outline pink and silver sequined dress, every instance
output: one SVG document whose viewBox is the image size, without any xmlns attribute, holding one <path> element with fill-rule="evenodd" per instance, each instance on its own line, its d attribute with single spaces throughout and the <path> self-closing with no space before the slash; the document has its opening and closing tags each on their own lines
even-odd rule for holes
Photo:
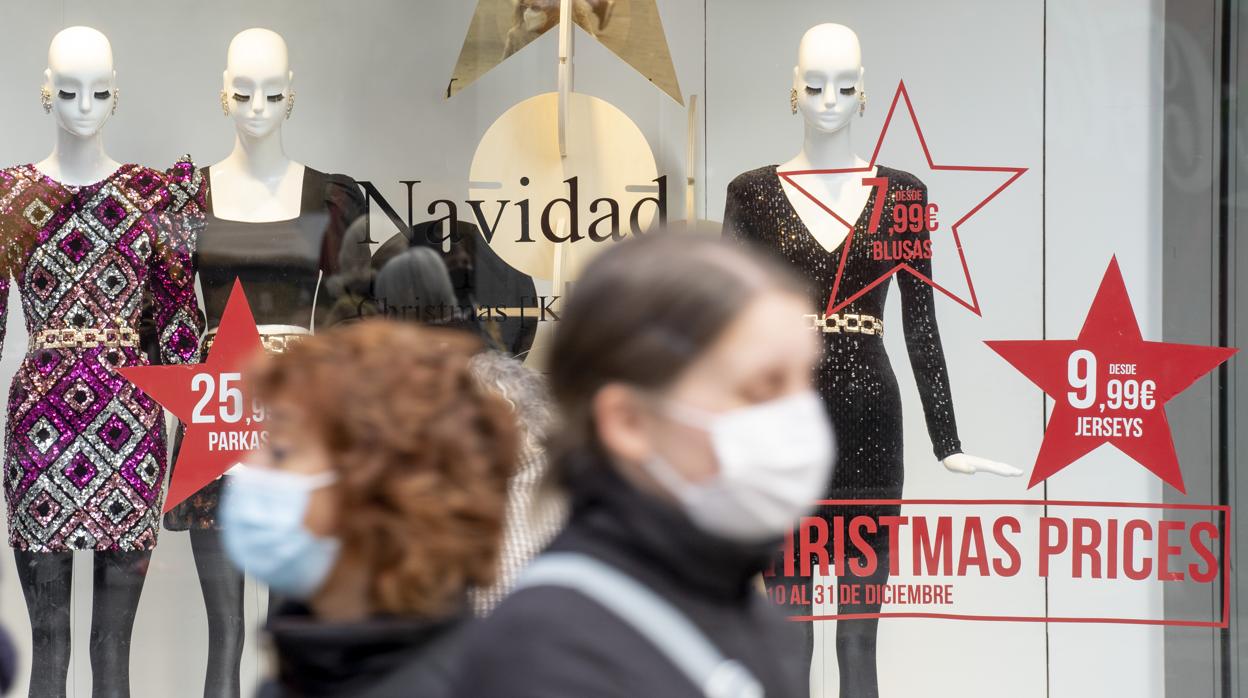
<svg viewBox="0 0 1248 698">
<path fill-rule="evenodd" d="M 129 163 L 98 183 L 80 186 L 63 185 L 27 165 L 0 170 L 0 248 L 0 334 L 7 320 L 7 295 L 12 283 L 20 294 L 30 343 L 10 388 L 6 429 L 4 481 L 11 547 L 28 551 L 103 550 L 129 551 L 150 549 L 156 544 L 166 468 L 163 408 L 115 371 L 116 367 L 149 363 L 138 342 L 141 317 L 153 321 L 162 363 L 194 362 L 203 323 L 193 286 L 192 252 L 203 218 L 204 182 L 188 157 L 164 172 Z"/>
</svg>

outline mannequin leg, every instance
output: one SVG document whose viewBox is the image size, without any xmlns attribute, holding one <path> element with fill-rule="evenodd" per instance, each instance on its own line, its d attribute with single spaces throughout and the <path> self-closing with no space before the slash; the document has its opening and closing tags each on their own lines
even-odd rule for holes
<svg viewBox="0 0 1248 698">
<path fill-rule="evenodd" d="M 129 678 L 130 650 L 133 625 L 150 558 L 151 551 L 116 552 L 112 551 L 97 551 L 94 555 L 94 577 L 90 651 L 93 681 L 92 698 L 130 698 Z"/>
<path fill-rule="evenodd" d="M 879 619 L 843 619 L 837 621 L 836 634 L 836 644 L 840 683 L 840 698 L 879 698 L 876 650 Z M 866 576 L 856 576 L 846 570 L 846 574 L 838 577 L 838 584 L 866 586 L 887 584 L 889 576 L 889 553 L 888 536 L 880 535 L 872 544 L 878 559 L 874 573 Z M 837 615 L 878 613 L 882 607 L 879 603 L 839 603 Z"/>
<path fill-rule="evenodd" d="M 38 553 L 14 550 L 19 580 L 23 590 L 32 628 L 32 658 L 29 691 L 29 698 L 60 698 L 65 697 L 71 647 L 70 617 L 72 582 L 72 552 Z"/>
<path fill-rule="evenodd" d="M 795 560 L 793 576 L 785 575 L 785 554 L 782 549 L 774 561 L 774 576 L 764 577 L 764 583 L 767 588 L 769 597 L 788 616 L 804 616 L 811 615 L 813 581 L 812 576 L 802 576 L 800 562 Z M 793 621 L 800 626 L 804 642 L 801 647 L 803 661 L 808 664 L 812 661 L 814 644 L 814 623 L 810 621 Z M 777 603 L 773 594 L 784 593 L 787 603 Z M 794 594 L 800 594 L 798 601 L 794 603 Z"/>
<path fill-rule="evenodd" d="M 226 555 L 219 531 L 212 529 L 191 529 L 190 534 L 192 549 L 207 612 L 209 649 L 204 691 L 205 698 L 239 698 L 241 693 L 240 672 L 245 633 L 243 594 L 244 590 L 244 575 L 235 568 Z"/>
</svg>

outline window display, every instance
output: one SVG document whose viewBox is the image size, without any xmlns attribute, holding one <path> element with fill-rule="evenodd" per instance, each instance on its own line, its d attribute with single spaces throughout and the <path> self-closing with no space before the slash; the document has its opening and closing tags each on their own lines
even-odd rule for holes
<svg viewBox="0 0 1248 698">
<path fill-rule="evenodd" d="M 6 11 L 5 129 L 0 134 L 1 375 L 7 382 L 4 497 L 10 554 L 0 557 L 0 620 L 18 645 L 20 695 L 248 696 L 279 672 L 265 629 L 273 610 L 308 591 L 265 575 L 266 543 L 231 562 L 220 504 L 230 481 L 264 483 L 252 453 L 267 442 L 271 416 L 245 379 L 254 359 L 381 316 L 468 334 L 502 364 L 477 368 L 527 427 L 509 505 L 498 585 L 472 589 L 460 610 L 488 617 L 514 585 L 528 595 L 576 585 L 525 578 L 525 565 L 564 523 L 607 501 L 629 505 L 611 525 L 624 530 L 651 516 L 644 543 L 673 565 L 681 546 L 706 547 L 669 579 L 642 563 L 627 569 L 691 620 L 722 661 L 743 660 L 758 685 L 795 690 L 763 660 L 810 677 L 807 696 L 1239 696 L 1237 521 L 1241 308 L 1238 139 L 1246 113 L 1234 97 L 1246 40 L 1235 3 L 1041 0 L 857 3 L 648 0 L 521 0 L 167 4 L 64 1 Z M 661 229 L 674 236 L 711 229 L 765 268 L 773 262 L 803 283 L 803 330 L 820 340 L 812 393 L 782 401 L 769 382 L 742 389 L 737 413 L 697 405 L 662 413 L 704 440 L 723 477 L 703 482 L 656 456 L 586 479 L 565 510 L 560 420 L 542 392 L 551 375 L 591 377 L 551 355 L 569 306 L 602 253 Z M 691 334 L 722 301 L 649 300 L 650 287 L 596 295 L 603 337 L 625 326 L 645 356 L 692 358 Z M 724 625 L 681 594 L 718 574 L 745 575 L 761 559 L 770 567 L 724 586 L 722 603 L 780 619 Z M 309 537 L 293 519 L 266 534 L 293 544 L 287 568 L 305 574 L 337 540 Z M 616 688 L 680 681 L 675 665 Z M 386 422 L 373 404 L 347 406 L 370 426 Z M 727 554 L 746 538 L 768 556 Z M 505 677 L 481 678 L 496 692 L 514 688 Z M 628 447 L 585 462 L 618 464 Z M 283 655 L 282 667 L 316 665 Z"/>
</svg>

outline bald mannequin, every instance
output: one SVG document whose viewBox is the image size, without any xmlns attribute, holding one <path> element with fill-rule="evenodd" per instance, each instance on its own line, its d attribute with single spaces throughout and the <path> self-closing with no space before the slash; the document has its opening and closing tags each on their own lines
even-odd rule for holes
<svg viewBox="0 0 1248 698">
<path fill-rule="evenodd" d="M 876 170 L 854 152 L 851 140 L 851 126 L 858 112 L 864 87 L 861 48 L 857 35 L 845 25 L 828 23 L 817 25 L 806 32 L 799 45 L 798 62 L 793 71 L 793 86 L 797 93 L 797 108 L 805 124 L 803 148 L 793 159 L 777 167 L 778 172 L 813 170 L 851 169 L 856 171 L 804 176 L 799 180 L 802 187 L 851 225 L 857 221 L 872 192 L 861 180 L 876 176 Z M 849 233 L 848 227 L 828 214 L 814 201 L 781 178 L 781 185 L 789 201 L 817 242 L 830 252 L 836 250 Z M 944 459 L 943 464 L 949 471 L 961 474 L 984 472 L 1011 477 L 1020 475 L 1022 471 L 1010 465 L 963 453 L 956 453 Z"/>
<path fill-rule="evenodd" d="M 779 173 L 816 171 L 794 179 L 809 196 L 782 177 L 777 180 L 784 196 L 802 222 L 800 227 L 785 215 L 754 215 L 748 234 L 785 253 L 781 236 L 802 236 L 799 267 L 812 276 L 826 259 L 838 273 L 855 268 L 868 279 L 887 279 L 896 269 L 884 271 L 891 262 L 855 252 L 846 244 L 853 226 L 863 219 L 873 188 L 862 180 L 879 176 L 880 168 L 854 152 L 851 128 L 866 100 L 860 39 L 849 27 L 832 23 L 814 26 L 802 36 L 792 77 L 793 105 L 805 125 L 802 151 L 776 169 Z M 900 398 L 891 366 L 881 343 L 844 342 L 829 338 L 824 348 L 837 357 L 820 375 L 821 392 L 848 443 L 857 438 L 868 437 L 842 454 L 841 472 L 855 474 L 831 485 L 831 499 L 869 497 L 883 490 L 901 496 L 905 465 Z M 930 426 L 934 399 L 944 399 L 952 426 L 952 409 L 931 288 L 908 274 L 898 273 L 906 345 L 920 390 L 933 386 L 924 397 L 924 411 Z M 861 616 L 836 621 L 835 640 L 841 698 L 878 698 L 877 656 L 878 622 L 870 617 L 880 611 L 879 601 L 861 602 L 836 597 L 838 613 Z M 886 530 L 869 544 L 884 563 L 862 576 L 851 567 L 836 570 L 838 588 L 854 585 L 880 586 L 889 582 L 888 556 L 897 544 Z M 1016 467 L 961 452 L 960 442 L 953 448 L 939 448 L 945 469 L 958 474 L 988 473 L 1001 476 L 1021 475 Z M 809 587 L 816 580 L 810 575 L 778 575 L 768 582 L 769 588 Z M 883 313 L 885 290 L 850 307 L 853 312 Z M 890 178 L 902 176 L 926 197 L 926 187 L 912 174 L 886 169 Z M 740 199 L 729 210 L 738 221 L 746 218 L 740 210 L 756 204 Z M 738 186 L 751 186 L 762 170 L 744 174 Z M 806 624 L 806 652 L 813 651 L 813 630 Z M 833 506 L 818 515 L 838 518 L 844 510 Z M 810 614 L 810 607 L 794 603 L 796 615 Z M 899 185 L 892 183 L 882 190 L 885 197 Z M 935 446 L 939 437 L 929 428 Z M 867 265 L 885 263 L 884 269 Z"/>
<path fill-rule="evenodd" d="M 105 179 L 122 166 L 105 153 L 102 137 L 102 129 L 112 113 L 116 98 L 116 78 L 110 41 L 101 32 L 90 27 L 73 26 L 56 33 L 49 47 L 47 68 L 44 72 L 44 87 L 51 95 L 52 111 L 57 127 L 55 144 L 50 155 L 34 165 L 38 170 L 49 177 L 64 184 L 85 185 Z"/>
<path fill-rule="evenodd" d="M 793 159 L 777 167 L 779 172 L 854 168 L 860 171 L 802 177 L 800 181 L 803 187 L 852 225 L 870 196 L 870 187 L 862 184 L 862 178 L 876 176 L 867 170 L 869 163 L 854 153 L 851 138 L 851 125 L 859 110 L 864 72 L 859 41 L 853 30 L 838 24 L 820 24 L 807 31 L 799 45 L 798 62 L 793 71 L 793 86 L 797 94 L 797 108 L 805 123 L 803 149 Z M 813 201 L 782 179 L 782 186 L 787 197 L 814 238 L 827 250 L 834 251 L 848 235 L 848 228 L 829 215 Z"/>
<path fill-rule="evenodd" d="M 290 68 L 286 43 L 280 35 L 268 29 L 251 28 L 237 34 L 229 45 L 223 78 L 224 100 L 236 129 L 235 145 L 228 157 L 210 166 L 214 215 L 220 218 L 249 222 L 266 222 L 295 218 L 299 212 L 305 166 L 290 159 L 284 151 L 281 132 L 292 97 L 293 72 Z"/>
<path fill-rule="evenodd" d="M 51 155 L 34 165 L 42 174 L 65 185 L 82 186 L 110 178 L 122 165 L 104 153 L 101 132 L 116 103 L 116 82 L 111 45 L 103 33 L 88 27 L 74 26 L 57 33 L 50 44 L 43 86 L 50 96 L 51 112 L 56 124 L 56 138 Z M 91 694 L 98 698 L 129 697 L 129 659 L 133 626 L 152 550 L 98 550 L 92 551 L 92 608 L 88 642 L 92 677 Z M 13 553 L 30 620 L 32 649 L 29 696 L 65 696 L 73 633 L 83 631 L 72 627 L 70 616 L 73 596 L 73 552 L 66 550 L 48 552 L 14 549 Z"/>
<path fill-rule="evenodd" d="M 286 41 L 278 34 L 265 28 L 251 28 L 238 33 L 229 44 L 223 75 L 222 106 L 234 125 L 235 143 L 230 155 L 209 167 L 213 218 L 248 223 L 264 223 L 294 219 L 300 217 L 306 167 L 285 155 L 281 131 L 293 99 L 292 78 Z M 208 620 L 208 648 L 203 695 L 207 698 L 237 698 L 241 695 L 240 670 L 246 632 L 243 575 L 227 560 L 217 528 L 189 525 L 189 535 Z M 260 332 L 280 331 L 287 334 L 308 331 L 300 327 L 264 325 L 257 326 Z M 266 238 L 254 240 L 260 248 L 278 243 Z M 216 235 L 210 222 L 204 238 Z M 266 234 L 259 228 L 255 235 Z"/>
</svg>

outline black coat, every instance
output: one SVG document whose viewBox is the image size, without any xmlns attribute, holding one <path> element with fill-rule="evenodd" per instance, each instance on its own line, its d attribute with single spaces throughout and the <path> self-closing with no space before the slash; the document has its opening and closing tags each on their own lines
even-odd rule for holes
<svg viewBox="0 0 1248 698">
<path fill-rule="evenodd" d="M 549 551 L 574 551 L 590 555 L 631 575 L 685 614 L 725 656 L 742 662 L 763 685 L 767 698 L 808 696 L 808 657 L 804 657 L 800 628 L 784 619 L 756 589 L 753 579 L 769 562 L 780 542 L 748 547 L 702 532 L 678 509 L 630 486 L 609 467 L 592 463 L 578 469 L 572 489 L 573 508 L 568 528 L 551 544 Z M 558 586 L 521 589 L 504 600 L 493 614 L 469 632 L 454 695 L 465 698 L 693 698 L 702 694 L 682 672 L 629 624 L 576 591 Z"/>
<path fill-rule="evenodd" d="M 416 696 L 423 698 L 444 698 L 450 695 L 454 662 L 459 650 L 467 617 L 461 616 L 435 621 L 400 618 L 379 618 L 349 623 L 329 623 L 318 620 L 303 606 L 288 603 L 269 620 L 268 630 L 278 658 L 278 678 L 261 688 L 257 698 L 394 698 Z"/>
</svg>

